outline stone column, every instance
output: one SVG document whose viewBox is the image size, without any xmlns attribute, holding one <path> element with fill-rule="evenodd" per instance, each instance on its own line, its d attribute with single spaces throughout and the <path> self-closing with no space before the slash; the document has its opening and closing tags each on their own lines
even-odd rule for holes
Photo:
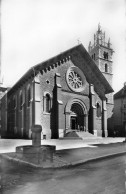
<svg viewBox="0 0 126 194">
<path fill-rule="evenodd" d="M 66 112 L 65 115 L 65 132 L 68 132 L 66 131 L 70 129 L 70 112 Z"/>
<path fill-rule="evenodd" d="M 106 103 L 106 99 L 103 99 L 102 102 L 102 137 L 107 137 L 108 133 L 107 135 L 107 114 Z"/>
<path fill-rule="evenodd" d="M 60 79 L 60 75 L 61 74 L 57 73 L 55 75 L 55 80 L 56 94 L 56 101 L 57 99 L 56 106 L 56 119 L 57 119 L 56 123 L 57 133 L 58 131 L 56 139 L 57 138 L 59 138 L 59 131 L 61 131 L 62 130 L 63 131 L 62 127 L 61 123 L 62 115 L 61 116 L 62 111 L 62 107 L 63 103 L 61 99 L 62 99 L 61 96 L 61 88 Z"/>
<path fill-rule="evenodd" d="M 14 130 L 15 136 L 17 136 L 17 104 L 14 110 Z"/>
<path fill-rule="evenodd" d="M 35 110 L 35 90 L 34 81 L 33 79 L 31 86 L 31 96 L 30 105 L 29 109 L 30 107 L 29 114 L 29 130 L 28 135 L 29 133 L 28 137 L 29 135 L 29 139 L 31 139 L 32 131 L 31 132 L 31 128 L 35 123 L 35 121 L 34 117 L 35 113 L 34 114 Z"/>
<path fill-rule="evenodd" d="M 95 98 L 94 85 L 92 84 L 90 84 L 90 123 L 91 121 L 90 126 L 90 132 L 94 134 L 95 135 L 97 135 L 96 122 L 96 111 L 95 102 Z"/>
<path fill-rule="evenodd" d="M 21 130 L 21 136 L 24 137 L 24 107 L 25 105 L 23 101 L 22 109 L 21 114 L 22 114 L 21 118 L 22 116 L 22 120 L 21 123 L 22 121 L 21 127 L 22 125 Z"/>
<path fill-rule="evenodd" d="M 84 130 L 88 131 L 88 114 L 86 114 L 84 120 L 85 120 L 84 123 L 86 125 L 83 125 L 87 128 Z"/>
</svg>

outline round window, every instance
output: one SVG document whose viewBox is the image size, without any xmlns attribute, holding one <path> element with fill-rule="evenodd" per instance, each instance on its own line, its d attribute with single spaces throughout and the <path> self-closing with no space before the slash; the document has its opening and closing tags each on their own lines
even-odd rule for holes
<svg viewBox="0 0 126 194">
<path fill-rule="evenodd" d="M 66 77 L 67 83 L 70 89 L 77 92 L 80 92 L 84 90 L 86 82 L 86 79 L 82 71 L 77 67 L 70 67 L 67 72 Z"/>
</svg>

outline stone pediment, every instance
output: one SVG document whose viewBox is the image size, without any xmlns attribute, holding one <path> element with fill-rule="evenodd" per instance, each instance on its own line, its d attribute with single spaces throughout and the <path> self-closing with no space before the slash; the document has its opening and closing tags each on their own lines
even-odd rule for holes
<svg viewBox="0 0 126 194">
<path fill-rule="evenodd" d="M 106 79 L 98 68 L 97 66 L 91 58 L 87 51 L 86 50 L 81 44 L 79 48 L 79 49 L 74 51 L 71 58 L 72 62 L 82 70 L 85 76 L 88 83 L 94 85 L 94 88 L 96 92 L 100 97 L 104 97 L 106 93 L 107 94 L 113 92 L 113 90 L 112 88 Z"/>
<path fill-rule="evenodd" d="M 39 72 L 43 72 L 50 71 L 50 69 L 55 67 L 66 62 L 67 61 L 71 60 L 74 64 L 76 66 L 80 68 L 84 74 L 88 83 L 93 84 L 96 92 L 100 97 L 104 97 L 105 95 L 105 94 L 113 92 L 113 90 L 112 88 L 101 72 L 96 65 L 82 44 L 79 45 L 74 47 L 48 60 L 36 65 L 28 70 L 14 86 L 12 87 L 10 92 L 21 85 L 23 83 L 29 78 L 31 77 L 35 77 Z"/>
</svg>

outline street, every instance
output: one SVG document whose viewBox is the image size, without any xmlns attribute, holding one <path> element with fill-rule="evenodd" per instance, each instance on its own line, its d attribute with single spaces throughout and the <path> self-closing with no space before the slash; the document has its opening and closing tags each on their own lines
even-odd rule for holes
<svg viewBox="0 0 126 194">
<path fill-rule="evenodd" d="M 37 170 L 21 168 L 18 169 L 13 167 L 9 170 L 3 168 L 1 173 L 13 173 L 15 179 L 10 179 L 8 183 L 4 183 L 5 185 L 2 189 L 2 194 L 59 194 L 125 194 L 125 171 L 126 165 L 125 163 L 126 155 L 122 156 L 114 157 L 110 159 L 101 160 L 97 162 L 91 162 L 87 164 L 78 166 L 72 168 L 64 169 L 56 169 L 52 170 L 42 169 Z"/>
</svg>

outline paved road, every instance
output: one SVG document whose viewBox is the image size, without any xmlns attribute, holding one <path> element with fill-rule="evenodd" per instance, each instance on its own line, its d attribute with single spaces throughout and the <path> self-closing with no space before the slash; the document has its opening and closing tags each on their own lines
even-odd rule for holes
<svg viewBox="0 0 126 194">
<path fill-rule="evenodd" d="M 88 164 L 68 169 L 63 169 L 57 170 L 59 169 L 51 170 L 32 170 L 20 169 L 19 171 L 15 171 L 12 169 L 8 172 L 15 174 L 15 182 L 16 180 L 16 175 L 18 180 L 16 183 L 13 187 L 9 187 L 3 189 L 2 194 L 125 194 L 125 173 L 126 165 L 125 163 L 126 155 L 124 156 L 114 157 L 111 159 L 105 159 L 101 161 L 97 162 L 88 163 Z M 11 183 L 11 179 L 10 177 L 10 181 Z"/>
</svg>

